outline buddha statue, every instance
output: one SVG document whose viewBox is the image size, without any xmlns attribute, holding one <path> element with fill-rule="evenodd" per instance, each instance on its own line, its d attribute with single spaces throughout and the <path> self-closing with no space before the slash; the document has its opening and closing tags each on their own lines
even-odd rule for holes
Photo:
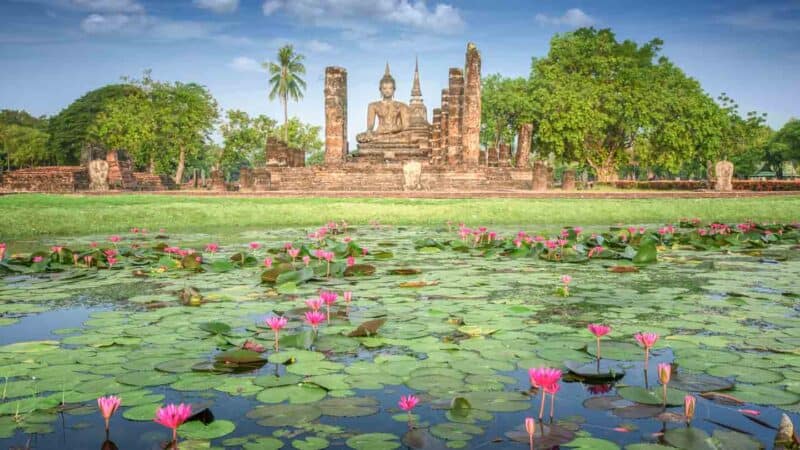
<svg viewBox="0 0 800 450">
<path fill-rule="evenodd" d="M 356 139 L 358 143 L 373 143 L 377 144 L 384 143 L 405 143 L 410 142 L 411 136 L 408 130 L 410 123 L 410 111 L 408 105 L 393 99 L 396 88 L 395 80 L 390 73 L 389 65 L 387 63 L 384 75 L 380 81 L 379 88 L 382 97 L 380 101 L 373 102 L 368 105 L 367 118 L 367 131 L 357 134 Z M 375 129 L 375 121 L 376 117 L 379 122 Z"/>
</svg>

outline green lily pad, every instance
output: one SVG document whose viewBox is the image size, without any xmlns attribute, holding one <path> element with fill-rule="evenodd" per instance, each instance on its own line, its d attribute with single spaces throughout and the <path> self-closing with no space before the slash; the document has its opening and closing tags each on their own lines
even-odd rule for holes
<svg viewBox="0 0 800 450">
<path fill-rule="evenodd" d="M 193 421 L 185 423 L 178 428 L 178 433 L 181 437 L 189 439 L 202 439 L 207 440 L 219 438 L 231 433 L 235 430 L 236 426 L 233 422 L 225 420 L 216 420 L 206 425 L 199 421 Z"/>
<path fill-rule="evenodd" d="M 349 438 L 346 442 L 347 446 L 356 450 L 392 450 L 401 446 L 399 439 L 396 435 L 387 433 L 368 433 L 366 434 L 362 434 Z"/>
<path fill-rule="evenodd" d="M 646 405 L 662 405 L 664 400 L 662 390 L 658 388 L 651 390 L 647 390 L 641 387 L 632 386 L 617 388 L 617 394 L 627 400 Z M 686 392 L 669 388 L 667 391 L 667 398 L 666 400 L 667 406 L 678 406 L 683 405 Z"/>
</svg>

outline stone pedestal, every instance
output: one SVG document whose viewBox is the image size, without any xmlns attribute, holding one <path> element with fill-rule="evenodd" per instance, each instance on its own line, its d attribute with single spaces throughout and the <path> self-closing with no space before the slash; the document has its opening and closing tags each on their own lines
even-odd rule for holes
<svg viewBox="0 0 800 450">
<path fill-rule="evenodd" d="M 325 86 L 324 90 L 325 100 L 325 165 L 337 165 L 344 162 L 347 151 L 347 73 L 345 69 L 340 67 L 327 67 L 325 73 Z"/>
<path fill-rule="evenodd" d="M 549 174 L 546 165 L 541 161 L 535 161 L 533 167 L 532 190 L 537 191 L 547 191 L 549 184 Z"/>
<path fill-rule="evenodd" d="M 524 169 L 528 168 L 529 162 L 533 124 L 524 124 L 520 126 L 518 134 L 517 149 L 515 165 L 517 168 Z"/>
<path fill-rule="evenodd" d="M 714 186 L 715 190 L 727 192 L 733 190 L 732 183 L 732 178 L 734 170 L 734 165 L 729 161 L 718 161 L 715 166 L 715 175 Z"/>
<path fill-rule="evenodd" d="M 109 165 L 107 161 L 100 159 L 96 159 L 88 162 L 88 171 L 90 183 L 89 186 L 90 190 L 97 191 L 107 191 L 109 188 L 108 179 L 109 169 Z"/>
<path fill-rule="evenodd" d="M 562 190 L 571 191 L 576 189 L 576 173 L 574 169 L 565 170 L 562 176 Z"/>
<path fill-rule="evenodd" d="M 462 161 L 465 165 L 474 166 L 479 165 L 480 149 L 481 101 L 481 57 L 474 43 L 469 43 L 467 47 L 465 69 L 466 69 L 464 91 L 462 127 L 463 156 Z"/>
</svg>

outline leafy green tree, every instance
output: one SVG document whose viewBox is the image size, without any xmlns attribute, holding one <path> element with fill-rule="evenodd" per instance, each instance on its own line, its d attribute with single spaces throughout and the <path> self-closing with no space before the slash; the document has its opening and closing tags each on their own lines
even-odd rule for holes
<svg viewBox="0 0 800 450">
<path fill-rule="evenodd" d="M 537 100 L 535 140 L 539 146 L 569 161 L 585 162 L 592 167 L 600 181 L 614 181 L 620 168 L 637 158 L 648 163 L 677 167 L 680 161 L 698 154 L 718 140 L 718 128 L 722 120 L 717 106 L 701 89 L 699 83 L 687 76 L 660 53 L 662 41 L 657 38 L 641 45 L 629 40 L 619 42 L 611 30 L 582 29 L 554 36 L 547 56 L 533 61 L 530 81 L 532 96 Z"/>
<path fill-rule="evenodd" d="M 271 88 L 269 94 L 269 99 L 273 101 L 276 97 L 280 98 L 284 111 L 284 140 L 288 142 L 288 104 L 289 97 L 296 102 L 303 98 L 306 82 L 300 77 L 306 73 L 303 55 L 295 53 L 292 45 L 287 45 L 282 47 L 278 51 L 277 62 L 266 62 L 261 65 L 268 70 L 270 75 L 269 82 Z"/>
<path fill-rule="evenodd" d="M 202 152 L 206 150 L 208 141 L 218 115 L 217 104 L 206 88 L 194 83 L 170 83 L 153 80 L 146 72 L 143 80 L 130 82 L 134 90 L 128 97 L 107 102 L 91 129 L 90 135 L 108 147 L 126 149 L 131 155 L 138 166 L 149 165 L 151 172 L 163 174 L 172 173 L 176 183 L 182 183 L 187 158 L 197 159 Z"/>
<path fill-rule="evenodd" d="M 738 104 L 726 94 L 722 93 L 717 99 L 725 115 L 725 121 L 722 128 L 722 137 L 719 147 L 710 151 L 707 157 L 711 162 L 722 159 L 734 162 L 735 174 L 740 177 L 745 177 L 752 174 L 763 166 L 766 155 L 766 148 L 772 131 L 766 124 L 766 113 L 759 114 L 755 111 L 749 111 L 743 118 L 739 111 Z"/>
<path fill-rule="evenodd" d="M 136 92 L 137 88 L 128 84 L 113 84 L 91 91 L 75 101 L 57 115 L 50 118 L 47 130 L 50 136 L 48 143 L 50 150 L 56 157 L 56 164 L 74 164 L 80 162 L 81 152 L 91 140 L 89 130 L 98 114 L 103 110 L 107 102 L 119 98 L 123 98 Z"/>
<path fill-rule="evenodd" d="M 521 124 L 530 122 L 535 118 L 536 99 L 531 95 L 528 80 L 524 78 L 507 78 L 497 73 L 483 78 L 481 94 L 482 98 L 482 119 L 481 142 L 488 147 L 497 146 L 501 141 L 510 142 L 516 134 Z"/>
<path fill-rule="evenodd" d="M 54 156 L 49 150 L 47 146 L 49 136 L 46 132 L 34 127 L 13 124 L 11 125 L 2 125 L 2 130 L 0 134 L 2 141 L 3 150 L 7 159 L 7 165 L 11 165 L 16 167 L 29 166 L 34 166 L 54 163 Z"/>
<path fill-rule="evenodd" d="M 796 165 L 800 159 L 800 119 L 792 118 L 783 125 L 783 127 L 772 135 L 767 145 L 767 159 L 770 164 L 779 174 L 783 175 L 782 170 L 783 163 L 788 162 Z"/>
<path fill-rule="evenodd" d="M 246 112 L 238 110 L 228 110 L 226 114 L 226 121 L 219 127 L 224 143 L 217 157 L 217 161 L 224 170 L 229 170 L 242 161 L 248 161 L 251 166 L 263 165 L 265 161 L 264 152 L 267 136 L 276 134 L 276 121 L 266 116 L 262 115 L 251 118 Z"/>
<path fill-rule="evenodd" d="M 0 125 L 20 125 L 44 130 L 47 126 L 47 119 L 45 116 L 39 117 L 35 117 L 26 111 L 22 110 L 12 110 L 4 109 L 0 111 Z"/>
<path fill-rule="evenodd" d="M 287 137 L 287 142 L 290 147 L 304 150 L 306 153 L 307 160 L 312 160 L 308 163 L 313 164 L 325 157 L 323 152 L 324 143 L 320 138 L 322 127 L 302 122 L 298 118 L 294 117 L 278 129 L 278 133 L 282 134 Z"/>
</svg>

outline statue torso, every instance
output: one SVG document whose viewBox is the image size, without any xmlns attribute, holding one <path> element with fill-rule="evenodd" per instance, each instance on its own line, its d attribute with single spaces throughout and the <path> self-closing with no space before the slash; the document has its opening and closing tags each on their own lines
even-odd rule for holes
<svg viewBox="0 0 800 450">
<path fill-rule="evenodd" d="M 406 129 L 408 124 L 404 124 L 402 120 L 402 114 L 407 105 L 401 102 L 392 100 L 382 100 L 371 104 L 379 121 L 376 130 L 377 133 L 390 133 Z"/>
</svg>

